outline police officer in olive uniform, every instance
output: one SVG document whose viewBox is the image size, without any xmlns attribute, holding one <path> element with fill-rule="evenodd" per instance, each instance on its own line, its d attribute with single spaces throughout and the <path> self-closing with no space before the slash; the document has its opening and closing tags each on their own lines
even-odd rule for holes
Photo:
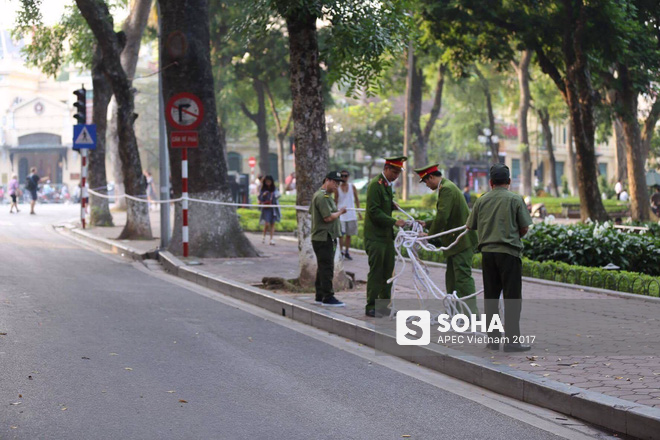
<svg viewBox="0 0 660 440">
<path fill-rule="evenodd" d="M 520 319 L 522 295 L 522 264 L 521 257 L 523 246 L 521 239 L 527 232 L 532 221 L 523 199 L 518 195 L 508 190 L 510 183 L 509 167 L 499 162 L 490 168 L 490 185 L 492 190 L 476 200 L 467 222 L 467 229 L 478 231 L 478 246 L 482 254 L 482 267 L 486 318 L 489 325 L 494 314 L 498 313 L 499 293 L 503 292 L 505 307 L 504 326 L 506 337 L 503 341 L 498 330 L 488 333 L 489 341 L 486 348 L 499 351 L 500 342 L 504 341 L 503 348 L 505 352 L 518 352 L 530 350 L 531 346 L 519 343 L 520 334 Z"/>
<path fill-rule="evenodd" d="M 376 299 L 390 300 L 391 296 L 391 285 L 386 282 L 392 276 L 395 264 L 394 233 L 393 227 L 406 225 L 404 220 L 397 220 L 392 217 L 394 206 L 392 186 L 401 173 L 406 156 L 386 158 L 383 172 L 371 180 L 368 185 L 367 192 L 366 213 L 364 223 L 364 231 L 365 247 L 368 257 L 369 271 L 367 279 L 367 302 L 365 310 L 367 316 L 374 317 L 381 317 L 390 312 L 386 307 L 376 311 Z"/>
<path fill-rule="evenodd" d="M 324 306 L 339 307 L 346 305 L 335 298 L 333 287 L 334 261 L 337 239 L 341 234 L 340 216 L 346 212 L 345 208 L 338 210 L 334 200 L 333 193 L 337 191 L 338 186 L 342 181 L 341 173 L 334 171 L 327 174 L 321 188 L 314 194 L 310 208 L 312 224 L 312 244 L 317 260 L 317 273 L 315 283 L 315 302 Z"/>
<path fill-rule="evenodd" d="M 413 170 L 420 176 L 420 183 L 424 182 L 429 189 L 438 191 L 437 210 L 435 218 L 428 228 L 428 234 L 433 235 L 465 225 L 469 214 L 469 210 L 466 200 L 459 188 L 451 181 L 443 177 L 438 168 L 439 164 L 434 164 Z M 477 233 L 469 230 L 454 246 L 444 251 L 447 265 L 445 278 L 446 290 L 448 294 L 456 291 L 458 297 L 468 296 L 476 292 L 474 281 L 471 271 L 472 267 L 472 260 L 477 241 Z M 432 240 L 432 244 L 447 247 L 453 243 L 462 231 L 442 236 L 438 239 Z M 462 310 L 459 312 L 478 314 L 478 308 L 475 296 L 465 301 L 470 310 Z"/>
</svg>

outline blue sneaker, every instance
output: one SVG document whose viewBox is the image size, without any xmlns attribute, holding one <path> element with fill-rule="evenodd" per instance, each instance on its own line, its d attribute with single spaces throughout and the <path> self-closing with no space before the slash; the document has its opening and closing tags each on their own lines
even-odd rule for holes
<svg viewBox="0 0 660 440">
<path fill-rule="evenodd" d="M 325 298 L 322 302 L 322 306 L 335 307 L 342 307 L 346 304 L 338 300 L 333 296 L 332 296 Z"/>
</svg>

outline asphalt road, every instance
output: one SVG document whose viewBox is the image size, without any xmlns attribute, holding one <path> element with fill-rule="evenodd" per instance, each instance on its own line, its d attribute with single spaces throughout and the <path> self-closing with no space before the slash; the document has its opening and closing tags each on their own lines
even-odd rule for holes
<svg viewBox="0 0 660 440">
<path fill-rule="evenodd" d="M 76 215 L 75 208 L 39 206 L 38 216 L 0 212 L 0 332 L 7 332 L 0 337 L 0 439 L 398 439 L 402 438 L 423 439 L 541 439 L 602 437 L 598 432 L 559 418 L 554 413 L 515 403 L 407 363 L 379 356 L 351 342 L 223 298 L 163 274 L 138 268 L 137 264 L 91 250 L 54 231 L 49 225 Z"/>
</svg>

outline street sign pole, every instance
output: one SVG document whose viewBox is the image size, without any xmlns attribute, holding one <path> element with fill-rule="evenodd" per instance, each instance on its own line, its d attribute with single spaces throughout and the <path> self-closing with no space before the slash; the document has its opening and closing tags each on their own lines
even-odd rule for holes
<svg viewBox="0 0 660 440">
<path fill-rule="evenodd" d="M 81 154 L 81 220 L 82 228 L 85 229 L 86 227 L 86 207 L 87 195 L 88 197 L 86 186 L 87 175 L 88 165 L 87 167 L 88 149 L 84 148 L 80 150 Z"/>
<path fill-rule="evenodd" d="M 189 241 L 188 218 L 188 171 L 187 148 L 183 148 L 182 151 L 182 223 L 182 233 L 183 255 L 184 257 L 188 257 L 189 253 Z"/>
<path fill-rule="evenodd" d="M 188 148 L 197 148 L 199 142 L 198 133 L 194 130 L 202 123 L 204 112 L 202 101 L 197 96 L 190 93 L 179 93 L 171 97 L 166 105 L 165 114 L 169 123 L 173 129 L 186 131 L 172 131 L 170 140 L 172 148 L 178 148 L 182 149 L 181 155 L 182 159 L 182 236 L 183 257 L 189 257 L 189 242 L 188 213 L 189 203 L 188 198 L 189 194 L 188 189 Z"/>
</svg>

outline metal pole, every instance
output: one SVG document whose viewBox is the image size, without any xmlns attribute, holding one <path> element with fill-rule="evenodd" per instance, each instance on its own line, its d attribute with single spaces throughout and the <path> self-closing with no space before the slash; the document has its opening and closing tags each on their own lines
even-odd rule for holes
<svg viewBox="0 0 660 440">
<path fill-rule="evenodd" d="M 182 223 L 182 232 L 183 254 L 184 257 L 188 257 L 189 253 L 189 241 L 188 218 L 188 171 L 187 148 L 183 148 L 182 151 Z"/>
<path fill-rule="evenodd" d="M 159 35 L 159 74 L 158 76 L 159 88 L 159 165 L 160 199 L 162 203 L 160 203 L 160 248 L 165 250 L 169 246 L 171 230 L 170 225 L 170 205 L 168 202 L 170 193 L 169 170 L 168 143 L 165 121 L 164 110 L 164 101 L 162 81 L 162 53 L 160 45 L 161 39 Z M 161 18 L 159 3 L 156 1 L 159 24 L 159 34 L 161 27 L 160 22 Z"/>
<path fill-rule="evenodd" d="M 410 113 L 412 105 L 411 98 L 412 100 L 411 93 L 413 69 L 414 60 L 413 56 L 413 43 L 411 39 L 408 44 L 407 57 L 407 70 L 406 91 L 405 96 L 406 102 L 405 109 L 404 136 L 403 155 L 407 157 L 409 154 L 409 147 L 411 135 L 411 131 L 410 126 L 411 122 Z M 401 176 L 403 180 L 402 183 L 402 198 L 404 201 L 408 200 L 409 189 L 408 186 L 408 174 L 407 170 L 409 167 L 405 166 Z"/>
<path fill-rule="evenodd" d="M 85 209 L 86 211 L 87 191 L 86 187 L 87 171 L 87 148 L 80 149 L 81 157 L 81 220 L 82 228 L 85 229 L 86 225 L 86 216 Z"/>
</svg>

